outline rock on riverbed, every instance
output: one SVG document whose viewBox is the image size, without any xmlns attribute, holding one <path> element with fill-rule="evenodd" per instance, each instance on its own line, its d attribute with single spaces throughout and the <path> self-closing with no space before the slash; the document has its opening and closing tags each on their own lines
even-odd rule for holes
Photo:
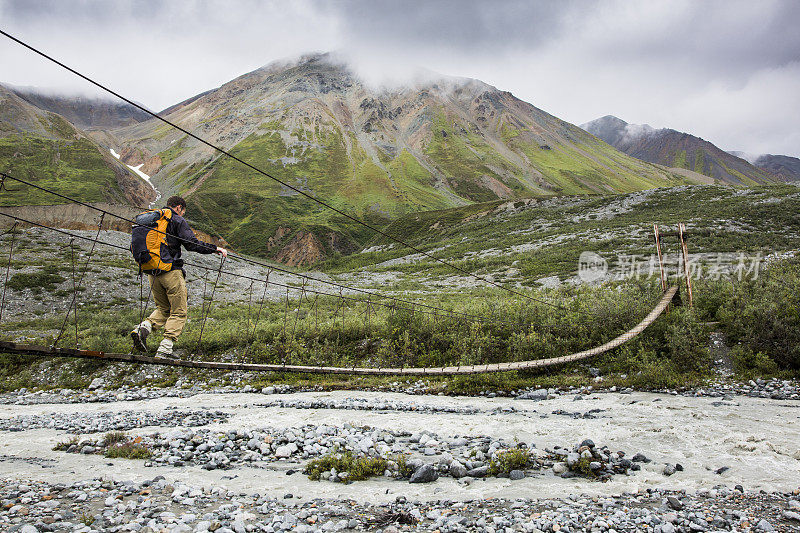
<svg viewBox="0 0 800 533">
<path fill-rule="evenodd" d="M 388 533 L 401 531 L 478 532 L 522 531 L 528 532 L 547 531 L 651 531 L 662 533 L 705 531 L 793 531 L 800 525 L 793 512 L 800 504 L 795 493 L 743 493 L 723 486 L 691 494 L 671 491 L 651 490 L 595 498 L 576 495 L 563 499 L 520 499 L 414 501 L 402 496 L 387 504 L 365 504 L 347 499 L 324 499 L 305 494 L 295 494 L 277 498 L 231 491 L 220 485 L 192 485 L 173 482 L 158 476 L 141 482 L 90 479 L 64 484 L 0 480 L 0 529 L 21 533 L 51 531 L 80 533 L 130 531 L 148 533 L 164 531 L 173 533 L 214 531 L 218 533 L 263 532 L 320 532 L 366 530 Z M 677 510 L 668 503 L 678 499 L 682 505 Z"/>
<path fill-rule="evenodd" d="M 412 472 L 410 479 L 412 483 L 428 483 L 442 476 L 482 478 L 489 474 L 512 478 L 509 471 L 516 470 L 513 479 L 525 478 L 525 470 L 556 471 L 563 477 L 582 476 L 603 481 L 617 474 L 627 474 L 629 470 L 638 470 L 638 465 L 625 458 L 624 451 L 613 452 L 606 447 L 598 447 L 588 439 L 570 449 L 555 445 L 552 450 L 540 451 L 519 442 L 511 443 L 488 436 L 461 436 L 445 437 L 426 431 L 417 434 L 345 424 L 344 426 L 310 425 L 288 428 L 269 428 L 246 430 L 213 431 L 208 429 L 176 428 L 170 431 L 141 435 L 136 438 L 136 445 L 148 451 L 146 466 L 165 464 L 178 467 L 196 464 L 207 470 L 230 469 L 243 466 L 261 467 L 274 462 L 302 463 L 315 458 L 343 452 L 353 453 L 357 457 L 383 458 L 389 460 L 386 477 L 404 477 L 399 464 L 400 458 L 408 458 L 407 463 Z M 76 438 L 57 447 L 69 453 L 94 454 L 108 454 L 109 449 L 120 444 L 102 439 Z M 348 481 L 346 477 L 335 476 L 322 476 L 337 481 Z M 562 471 L 556 468 L 556 464 L 566 464 L 567 468 Z M 510 466 L 508 461 L 513 458 L 518 462 Z"/>
</svg>

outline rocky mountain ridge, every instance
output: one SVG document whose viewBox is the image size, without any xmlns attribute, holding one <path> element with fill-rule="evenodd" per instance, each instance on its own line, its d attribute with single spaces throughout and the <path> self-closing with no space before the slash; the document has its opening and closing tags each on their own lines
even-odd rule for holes
<svg viewBox="0 0 800 533">
<path fill-rule="evenodd" d="M 708 141 L 690 134 L 670 129 L 655 129 L 647 125 L 630 124 L 616 117 L 609 115 L 581 125 L 580 127 L 623 152 L 639 159 L 672 168 L 685 169 L 712 178 L 715 182 L 739 186 L 749 186 L 776 182 L 778 178 L 766 170 L 755 166 L 746 160 L 724 151 Z"/>
<path fill-rule="evenodd" d="M 470 204 L 476 202 L 558 194 L 614 193 L 685 183 L 687 179 L 663 168 L 628 157 L 574 126 L 479 80 L 443 78 L 422 82 L 412 87 L 375 90 L 344 65 L 325 55 L 311 55 L 295 62 L 271 64 L 163 111 L 165 118 L 286 182 L 289 188 L 226 158 L 155 119 L 93 135 L 119 152 L 126 164 L 141 165 L 164 194 L 185 193 L 199 219 L 251 253 L 296 261 L 283 251 L 291 244 L 317 248 L 306 257 L 321 257 L 360 248 L 372 236 L 309 201 L 292 188 L 308 193 L 378 226 L 406 213 Z"/>
<path fill-rule="evenodd" d="M 11 90 L 22 99 L 39 109 L 58 114 L 80 129 L 108 129 L 126 126 L 144 121 L 150 118 L 149 114 L 125 102 L 104 98 L 93 98 L 80 95 L 67 95 L 49 94 L 33 88 L 24 88 L 12 87 Z"/>
<path fill-rule="evenodd" d="M 789 182 L 800 181 L 800 158 L 782 155 L 765 154 L 755 155 L 748 154 L 740 151 L 730 151 L 731 154 L 746 160 L 755 166 L 771 173 L 783 181 Z"/>
</svg>

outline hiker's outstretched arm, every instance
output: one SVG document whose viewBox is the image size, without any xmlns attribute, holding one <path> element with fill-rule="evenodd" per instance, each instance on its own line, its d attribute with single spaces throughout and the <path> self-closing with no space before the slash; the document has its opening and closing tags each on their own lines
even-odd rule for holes
<svg viewBox="0 0 800 533">
<path fill-rule="evenodd" d="M 177 235 L 182 246 L 188 251 L 204 254 L 211 254 L 217 252 L 217 246 L 216 245 L 199 240 L 189 226 L 185 219 L 181 219 L 179 223 Z"/>
</svg>

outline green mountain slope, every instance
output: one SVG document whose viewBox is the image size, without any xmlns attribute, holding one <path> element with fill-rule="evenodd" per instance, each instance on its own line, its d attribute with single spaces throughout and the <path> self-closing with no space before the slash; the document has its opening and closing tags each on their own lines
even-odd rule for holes
<svg viewBox="0 0 800 533">
<path fill-rule="evenodd" d="M 57 192 L 89 202 L 129 203 L 133 205 L 145 205 L 154 198 L 153 190 L 102 149 L 84 133 L 61 116 L 38 108 L 21 99 L 11 91 L 0 85 L 0 169 L 12 176 L 27 180 Z M 47 193 L 10 181 L 0 195 L 0 205 L 45 205 L 64 203 L 61 199 Z"/>
<path fill-rule="evenodd" d="M 378 225 L 408 213 L 500 199 L 524 198 L 539 195 L 625 192 L 683 183 L 687 181 L 663 168 L 624 155 L 584 131 L 477 80 L 445 79 L 396 90 L 372 90 L 346 67 L 323 56 L 312 56 L 290 64 L 275 64 L 245 75 L 219 88 L 165 110 L 162 115 L 203 138 L 220 145 L 293 186 Z M 120 146 L 114 147 L 128 164 L 141 164 L 165 195 L 176 192 L 188 195 L 196 221 L 223 234 L 232 244 L 246 251 L 298 264 L 356 248 L 372 236 L 333 213 L 320 209 L 292 190 L 219 155 L 154 119 L 112 132 Z"/>
</svg>

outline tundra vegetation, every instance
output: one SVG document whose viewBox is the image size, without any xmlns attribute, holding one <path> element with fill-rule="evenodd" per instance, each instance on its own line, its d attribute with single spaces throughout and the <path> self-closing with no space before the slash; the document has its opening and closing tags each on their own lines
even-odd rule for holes
<svg viewBox="0 0 800 533">
<path fill-rule="evenodd" d="M 191 357 L 211 360 L 308 365 L 392 367 L 469 365 L 546 358 L 572 353 L 604 343 L 638 323 L 659 299 L 660 285 L 655 280 L 619 282 L 598 287 L 569 286 L 543 291 L 537 295 L 560 304 L 561 308 L 513 297 L 495 290 L 472 290 L 426 298 L 427 303 L 453 311 L 453 315 L 431 316 L 418 307 L 413 310 L 350 302 L 344 304 L 335 298 L 291 300 L 288 309 L 285 302 L 266 302 L 256 323 L 256 307 L 238 303 L 218 304 L 211 310 L 199 355 Z M 789 259 L 768 267 L 756 280 L 695 282 L 695 307 L 675 307 L 635 339 L 617 349 L 592 360 L 591 364 L 609 376 L 604 385 L 627 385 L 644 388 L 682 387 L 711 377 L 709 333 L 720 330 L 735 346 L 731 353 L 735 368 L 741 375 L 795 375 L 800 368 L 798 309 L 800 304 L 800 259 Z M 442 382 L 450 392 L 476 392 L 487 386 L 518 388 L 530 384 L 591 384 L 585 362 L 540 371 L 510 372 L 495 375 L 455 377 Z M 57 387 L 86 385 L 106 364 L 99 361 L 63 361 L 59 379 L 36 381 L 43 361 L 23 356 L 3 355 L 1 372 L 4 389 L 22 386 Z M 136 308 L 83 308 L 79 327 L 80 345 L 111 352 L 128 352 L 128 329 L 138 318 Z M 250 377 L 254 382 L 291 381 L 335 387 L 362 382 L 368 386 L 391 382 L 397 378 L 342 378 L 334 376 L 290 377 L 277 373 Z M 3 323 L 4 338 L 14 331 L 40 332 L 39 343 L 51 344 L 63 318 L 54 316 Z M 192 308 L 190 325 L 175 346 L 185 354 L 196 349 L 200 327 L 200 309 Z M 175 369 L 168 371 L 164 382 L 175 382 L 182 374 L 201 376 L 199 372 Z M 459 317 L 457 313 L 494 318 L 494 322 L 483 323 Z M 120 364 L 119 380 L 133 373 L 132 365 Z M 62 341 L 65 347 L 75 343 L 71 325 Z"/>
</svg>

